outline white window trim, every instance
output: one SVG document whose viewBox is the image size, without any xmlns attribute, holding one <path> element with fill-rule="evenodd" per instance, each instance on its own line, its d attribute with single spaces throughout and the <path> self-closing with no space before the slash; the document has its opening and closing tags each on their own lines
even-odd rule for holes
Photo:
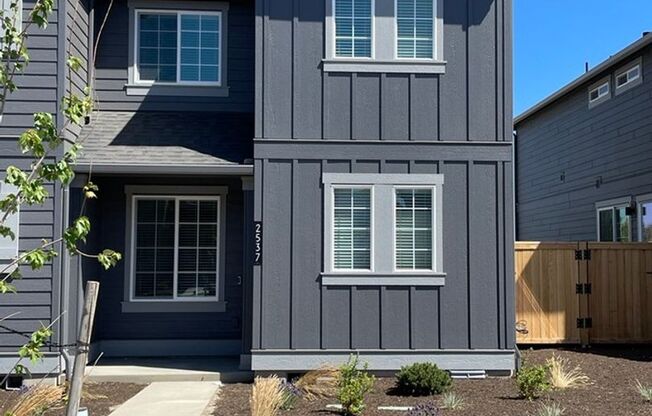
<svg viewBox="0 0 652 416">
<path fill-rule="evenodd" d="M 642 57 L 639 58 L 630 63 L 616 71 L 614 75 L 615 94 L 618 95 L 627 91 L 643 83 L 643 64 Z M 625 74 L 629 74 L 633 70 L 635 69 L 638 68 L 638 75 L 634 78 L 628 79 L 626 83 L 619 86 L 618 83 L 618 78 Z"/>
<path fill-rule="evenodd" d="M 331 194 L 330 212 L 334 220 L 335 204 L 334 194 L 336 189 L 370 189 L 370 269 L 343 269 L 335 267 L 334 247 L 332 245 L 330 260 L 330 270 L 336 273 L 369 273 L 374 271 L 374 201 L 374 187 L 369 185 L 352 185 L 340 184 L 331 186 L 330 190 Z M 332 244 L 334 244 L 335 238 L 335 227 L 332 219 L 330 224 L 331 240 Z"/>
<path fill-rule="evenodd" d="M 148 86 L 156 85 L 181 86 L 222 86 L 222 38 L 224 29 L 223 20 L 221 11 L 202 11 L 163 9 L 135 9 L 134 34 L 134 84 Z M 155 81 L 143 80 L 140 79 L 139 57 L 140 43 L 139 45 L 140 29 L 140 20 L 139 18 L 141 14 L 175 14 L 177 22 L 177 46 L 176 69 L 176 82 Z M 180 79 L 181 75 L 181 17 L 184 15 L 206 15 L 219 17 L 219 26 L 218 81 L 184 81 Z"/>
<path fill-rule="evenodd" d="M 446 275 L 443 271 L 443 230 L 442 217 L 443 203 L 442 199 L 444 179 L 442 174 L 348 174 L 326 173 L 321 177 L 324 188 L 324 261 L 321 281 L 323 286 L 364 286 L 368 285 L 379 286 L 443 286 Z M 350 188 L 357 186 L 372 188 L 372 213 L 371 270 L 334 270 L 333 230 L 334 210 L 333 187 Z M 395 266 L 395 206 L 394 195 L 396 187 L 402 187 L 418 189 L 434 188 L 433 201 L 433 270 L 397 270 Z M 392 224 L 379 220 L 386 217 Z"/>
<path fill-rule="evenodd" d="M 395 73 L 436 74 L 444 74 L 446 63 L 443 56 L 444 45 L 443 40 L 444 25 L 443 20 L 443 0 L 433 0 L 433 11 L 434 15 L 433 28 L 433 58 L 397 58 L 397 41 L 396 0 L 372 0 L 372 58 L 337 57 L 335 51 L 335 0 L 326 0 L 325 37 L 325 57 L 322 61 L 323 72 Z"/>
<path fill-rule="evenodd" d="M 436 203 L 439 197 L 437 193 L 437 186 L 417 185 L 397 185 L 392 187 L 392 230 L 393 234 L 392 245 L 393 272 L 399 274 L 430 273 L 435 273 L 439 268 L 436 263 L 439 260 L 435 254 L 440 243 L 437 239 L 437 214 Z M 432 194 L 431 219 L 431 263 L 432 267 L 429 269 L 399 269 L 397 266 L 397 245 L 396 240 L 397 230 L 396 207 L 396 191 L 400 189 L 412 189 L 417 190 L 426 189 L 431 190 Z"/>
<path fill-rule="evenodd" d="M 595 204 L 596 208 L 596 239 L 598 242 L 602 242 L 600 235 L 600 213 L 603 211 L 614 210 L 617 208 L 628 208 L 631 204 L 631 199 L 627 198 L 620 198 L 598 202 Z M 612 218 L 612 235 L 615 237 L 617 234 L 616 229 L 616 225 L 615 214 Z M 633 240 L 631 218 L 629 224 L 629 231 L 630 239 Z M 612 242 L 617 242 L 615 241 L 609 241 Z"/>
<path fill-rule="evenodd" d="M 220 220 L 222 205 L 220 196 L 192 195 L 134 195 L 131 199 L 132 208 L 131 213 L 131 232 L 130 263 L 130 302 L 216 302 L 219 298 L 220 276 L 221 248 L 222 244 L 220 240 L 221 230 L 222 225 Z M 151 299 L 135 297 L 135 280 L 136 271 L 135 267 L 136 251 L 136 234 L 137 212 L 136 204 L 140 200 L 146 200 L 148 199 L 166 199 L 175 201 L 175 219 L 173 275 L 173 295 L 171 299 L 163 298 L 155 298 Z M 177 295 L 178 273 L 179 227 L 179 202 L 185 200 L 212 201 L 217 201 L 218 214 L 216 230 L 217 249 L 216 270 L 216 295 L 209 297 L 181 297 Z"/>
<path fill-rule="evenodd" d="M 638 240 L 638 241 L 643 242 L 647 242 L 643 238 L 643 212 L 642 212 L 644 204 L 652 204 L 652 194 L 648 194 L 640 195 L 636 197 L 637 215 Z"/>
</svg>

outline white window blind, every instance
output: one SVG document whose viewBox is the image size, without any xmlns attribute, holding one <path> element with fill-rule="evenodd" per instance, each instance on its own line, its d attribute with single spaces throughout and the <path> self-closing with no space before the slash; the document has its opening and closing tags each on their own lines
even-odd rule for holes
<svg viewBox="0 0 652 416">
<path fill-rule="evenodd" d="M 218 250 L 218 229 L 219 207 L 217 198 L 167 197 L 138 197 L 136 201 L 134 297 L 138 299 L 160 299 L 167 300 L 197 298 L 215 298 L 217 286 Z"/>
<path fill-rule="evenodd" d="M 396 189 L 395 194 L 395 262 L 397 270 L 432 270 L 432 248 L 433 220 L 432 189 Z"/>
<path fill-rule="evenodd" d="M 334 188 L 334 214 L 333 218 L 334 246 L 334 269 L 343 270 L 368 270 L 372 267 L 370 254 L 371 242 L 370 232 L 371 228 L 371 189 L 357 188 Z"/>
<path fill-rule="evenodd" d="M 397 54 L 398 58 L 433 59 L 434 32 L 434 19 L 433 0 L 396 0 L 397 24 Z"/>
<path fill-rule="evenodd" d="M 20 213 L 18 210 L 16 213 L 10 214 L 4 222 L 4 226 L 9 227 L 15 235 L 14 239 L 8 236 L 6 237 L 0 237 L 0 264 L 6 264 L 18 256 L 19 244 L 19 233 Z M 15 194 L 18 190 L 15 186 L 4 183 L 0 183 L 0 199 L 4 199 L 11 194 Z"/>
<path fill-rule="evenodd" d="M 16 21 L 17 25 L 16 25 L 19 29 L 22 28 L 22 4 L 23 4 L 22 0 L 0 0 L 2 4 L 3 17 L 13 17 L 14 14 L 11 8 L 12 2 L 17 4 L 16 8 L 17 10 L 16 16 Z"/>
<path fill-rule="evenodd" d="M 372 55 L 372 21 L 373 17 L 372 8 L 372 0 L 334 0 L 335 4 L 335 53 L 336 57 L 370 58 Z"/>
</svg>

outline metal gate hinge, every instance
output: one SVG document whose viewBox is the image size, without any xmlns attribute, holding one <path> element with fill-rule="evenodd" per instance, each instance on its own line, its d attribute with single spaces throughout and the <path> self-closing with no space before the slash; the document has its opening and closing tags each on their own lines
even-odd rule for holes
<svg viewBox="0 0 652 416">
<path fill-rule="evenodd" d="M 581 284 L 583 283 L 577 283 L 576 286 L 576 294 L 591 294 L 592 290 L 592 285 L 591 283 L 587 283 Z"/>
<path fill-rule="evenodd" d="M 590 318 L 578 318 L 577 321 L 577 328 L 582 329 L 588 329 L 592 328 L 592 318 L 588 317 Z"/>
<path fill-rule="evenodd" d="M 590 249 L 587 249 L 583 250 L 575 250 L 575 260 L 591 260 L 591 251 Z"/>
</svg>

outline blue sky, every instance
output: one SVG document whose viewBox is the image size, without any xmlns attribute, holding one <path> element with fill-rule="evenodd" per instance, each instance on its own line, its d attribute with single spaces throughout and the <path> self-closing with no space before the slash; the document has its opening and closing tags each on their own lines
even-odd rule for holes
<svg viewBox="0 0 652 416">
<path fill-rule="evenodd" d="M 652 0 L 514 0 L 514 114 L 517 115 L 582 74 L 586 60 L 592 68 L 640 37 L 644 31 L 652 31 Z"/>
</svg>

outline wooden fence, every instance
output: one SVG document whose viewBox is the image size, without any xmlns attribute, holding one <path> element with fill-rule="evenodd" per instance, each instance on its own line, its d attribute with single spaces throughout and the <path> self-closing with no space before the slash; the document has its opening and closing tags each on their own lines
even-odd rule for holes
<svg viewBox="0 0 652 416">
<path fill-rule="evenodd" d="M 515 246 L 516 311 L 518 328 L 517 341 L 524 344 L 545 344 L 562 343 L 573 344 L 604 343 L 652 343 L 652 243 L 616 243 L 570 242 L 559 243 L 517 242 Z"/>
</svg>

